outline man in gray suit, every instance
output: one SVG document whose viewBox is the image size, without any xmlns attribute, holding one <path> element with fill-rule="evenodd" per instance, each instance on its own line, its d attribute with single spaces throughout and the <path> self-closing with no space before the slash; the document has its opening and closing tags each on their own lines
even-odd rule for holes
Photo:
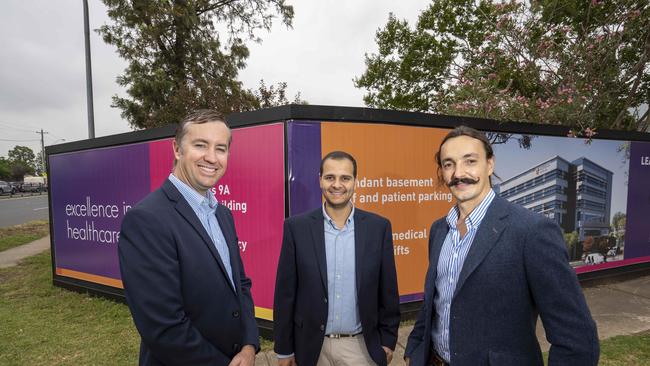
<svg viewBox="0 0 650 366">
<path fill-rule="evenodd" d="M 445 137 L 436 156 L 439 180 L 448 186 L 457 203 L 446 216 L 432 224 L 429 240 L 429 269 L 426 277 L 424 303 L 406 347 L 405 358 L 412 366 L 435 365 L 544 365 L 535 331 L 538 314 L 542 320 L 550 344 L 549 365 L 597 365 L 599 354 L 597 332 L 574 271 L 569 265 L 565 244 L 559 226 L 547 218 L 496 196 L 491 187 L 491 176 L 494 172 L 495 160 L 492 148 L 484 133 L 461 125 Z"/>
</svg>

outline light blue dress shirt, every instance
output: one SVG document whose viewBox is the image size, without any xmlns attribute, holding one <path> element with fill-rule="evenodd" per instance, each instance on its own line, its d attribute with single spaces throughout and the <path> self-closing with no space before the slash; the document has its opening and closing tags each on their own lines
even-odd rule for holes
<svg viewBox="0 0 650 366">
<path fill-rule="evenodd" d="M 455 291 L 457 282 L 465 260 L 481 223 L 487 211 L 495 196 L 494 190 L 490 190 L 488 194 L 482 201 L 469 215 L 465 221 L 467 232 L 462 239 L 456 224 L 459 216 L 457 206 L 451 208 L 446 218 L 449 229 L 440 253 L 437 268 L 437 274 L 435 283 L 436 293 L 434 300 L 436 315 L 431 334 L 434 348 L 437 352 L 446 362 L 450 362 L 449 331 L 451 302 Z"/>
<path fill-rule="evenodd" d="M 362 331 L 357 301 L 355 257 L 354 206 L 343 228 L 339 229 L 334 222 L 328 215 L 323 204 L 324 229 L 328 284 L 328 318 L 325 334 L 356 334 Z"/>
<path fill-rule="evenodd" d="M 224 236 L 222 232 L 215 214 L 217 208 L 218 202 L 212 193 L 208 190 L 205 195 L 201 195 L 194 189 L 176 177 L 171 173 L 168 180 L 176 187 L 196 214 L 207 233 L 208 233 L 220 256 L 233 288 L 236 289 L 233 279 L 229 250 Z"/>
</svg>

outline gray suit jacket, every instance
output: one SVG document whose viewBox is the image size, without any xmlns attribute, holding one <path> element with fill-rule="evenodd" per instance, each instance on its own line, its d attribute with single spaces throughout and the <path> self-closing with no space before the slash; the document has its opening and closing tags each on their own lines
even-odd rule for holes
<svg viewBox="0 0 650 366">
<path fill-rule="evenodd" d="M 569 264 L 565 243 L 558 225 L 546 218 L 496 196 L 483 220 L 462 268 L 451 306 L 449 339 L 452 365 L 544 365 L 535 331 L 538 314 L 542 319 L 547 339 L 552 345 L 549 357 L 549 365 L 598 365 L 599 347 L 596 329 L 574 271 Z M 411 358 L 411 366 L 425 365 L 431 351 L 431 331 L 436 315 L 434 303 L 438 258 L 449 227 L 443 217 L 432 224 L 429 245 L 429 269 L 426 276 L 424 303 L 407 344 L 405 356 Z"/>
</svg>

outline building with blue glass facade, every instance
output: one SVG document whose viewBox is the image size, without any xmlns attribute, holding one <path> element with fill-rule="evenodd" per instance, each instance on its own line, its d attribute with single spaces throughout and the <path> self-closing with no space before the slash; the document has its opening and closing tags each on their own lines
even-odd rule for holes
<svg viewBox="0 0 650 366">
<path fill-rule="evenodd" d="M 584 157 L 579 158 L 570 162 L 559 156 L 555 156 L 523 172 L 503 181 L 494 188 L 501 196 L 510 201 L 521 205 L 528 209 L 542 214 L 554 220 L 567 232 L 578 231 L 580 241 L 587 236 L 605 236 L 609 234 L 609 220 L 611 207 L 612 185 L 613 173 L 603 167 Z"/>
</svg>

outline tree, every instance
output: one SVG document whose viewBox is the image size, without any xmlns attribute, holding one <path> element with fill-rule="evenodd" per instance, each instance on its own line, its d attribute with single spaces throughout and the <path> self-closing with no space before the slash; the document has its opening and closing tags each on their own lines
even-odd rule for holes
<svg viewBox="0 0 650 366">
<path fill-rule="evenodd" d="M 272 85 L 267 87 L 263 79 L 262 79 L 257 90 L 254 93 L 256 100 L 255 109 L 264 108 L 268 108 L 292 103 L 293 104 L 307 104 L 306 101 L 300 99 L 300 93 L 296 94 L 291 102 L 287 99 L 286 94 L 287 82 L 279 82 L 276 87 Z"/>
<path fill-rule="evenodd" d="M 0 179 L 5 180 L 9 180 L 11 177 L 11 165 L 9 161 L 4 157 L 0 157 Z"/>
<path fill-rule="evenodd" d="M 619 245 L 624 241 L 625 235 L 626 218 L 626 214 L 621 212 L 616 212 L 613 216 L 611 225 L 613 234 L 617 241 L 617 245 L 621 246 Z"/>
<path fill-rule="evenodd" d="M 594 244 L 594 237 L 592 236 L 586 236 L 583 242 L 583 253 L 590 253 Z"/>
<path fill-rule="evenodd" d="M 543 0 L 521 1 L 465 0 L 436 0 L 421 14 L 414 28 L 391 14 L 385 27 L 377 32 L 378 53 L 366 56 L 366 70 L 355 82 L 356 87 L 368 89 L 364 99 L 367 106 L 491 118 L 500 120 L 567 125 L 572 127 L 572 134 L 592 137 L 599 128 L 647 130 L 650 124 L 647 106 L 650 98 L 650 3 L 646 0 Z"/>
<path fill-rule="evenodd" d="M 573 258 L 575 249 L 579 241 L 579 236 L 577 232 L 578 231 L 574 231 L 570 233 L 564 233 L 563 235 L 567 246 L 567 250 L 570 256 L 571 258 L 572 256 Z"/>
<path fill-rule="evenodd" d="M 14 180 L 19 181 L 23 180 L 24 175 L 34 174 L 36 165 L 35 164 L 35 156 L 33 151 L 31 148 L 24 146 L 16 146 L 8 152 L 8 160 L 11 172 L 11 178 Z"/>
<path fill-rule="evenodd" d="M 121 108 L 121 115 L 135 128 L 147 128 L 177 122 L 191 110 L 198 108 L 213 108 L 225 113 L 254 109 L 260 104 L 253 92 L 245 89 L 237 78 L 239 70 L 245 67 L 245 60 L 250 55 L 244 40 L 260 41 L 255 32 L 260 29 L 270 30 L 274 17 L 279 16 L 285 25 L 290 26 L 294 14 L 292 6 L 285 4 L 285 0 L 203 0 L 147 1 L 103 0 L 114 23 L 102 26 L 98 31 L 107 43 L 116 46 L 119 55 L 130 64 L 117 79 L 118 84 L 127 88 L 128 98 L 113 96 L 113 107 Z"/>
</svg>

